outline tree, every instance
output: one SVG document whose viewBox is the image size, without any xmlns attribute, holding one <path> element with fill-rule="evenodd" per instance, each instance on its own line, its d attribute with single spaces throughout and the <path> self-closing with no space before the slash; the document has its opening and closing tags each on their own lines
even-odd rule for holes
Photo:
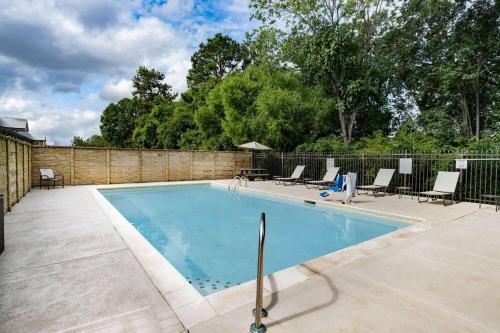
<svg viewBox="0 0 500 333">
<path fill-rule="evenodd" d="M 114 147 L 130 147 L 133 145 L 132 136 L 135 126 L 137 114 L 137 101 L 131 99 L 125 98 L 116 103 L 109 104 L 101 115 L 101 121 L 100 128 L 103 138 Z"/>
<path fill-rule="evenodd" d="M 79 136 L 74 136 L 71 143 L 72 146 L 81 147 L 109 147 L 110 145 L 102 136 L 98 135 L 92 135 L 92 136 L 85 140 Z"/>
<path fill-rule="evenodd" d="M 200 44 L 199 49 L 195 52 L 191 58 L 192 66 L 187 75 L 188 87 L 195 90 L 202 84 L 208 81 L 213 81 L 217 82 L 239 67 L 244 67 L 245 57 L 246 53 L 244 47 L 228 36 L 217 33 L 213 38 L 209 38 L 206 43 Z"/>
<path fill-rule="evenodd" d="M 153 104 L 159 100 L 164 101 L 173 101 L 177 95 L 172 92 L 172 87 L 168 84 L 164 82 L 165 76 L 164 74 L 154 69 L 149 69 L 143 66 L 140 66 L 132 80 L 133 88 L 132 95 L 144 105 L 145 103 L 146 109 L 151 108 Z"/>
<path fill-rule="evenodd" d="M 173 114 L 175 106 L 173 102 L 166 102 L 160 104 L 154 105 L 150 113 L 142 117 L 140 123 L 136 127 L 133 134 L 134 141 L 138 146 L 148 148 L 165 148 L 161 137 L 159 133 L 159 129 L 161 125 L 166 123 Z"/>
<path fill-rule="evenodd" d="M 274 26 L 277 20 L 284 21 L 289 28 L 289 32 L 285 47 L 292 62 L 300 68 L 312 84 L 322 84 L 327 92 L 334 98 L 344 143 L 351 143 L 358 114 L 375 103 L 378 108 L 386 101 L 379 96 L 384 94 L 384 71 L 377 68 L 377 53 L 374 47 L 376 38 L 385 30 L 385 17 L 391 2 L 386 2 L 369 0 L 361 1 L 320 1 L 298 0 L 275 0 L 271 1 L 251 0 L 250 5 L 254 10 L 253 17 L 262 21 L 265 25 Z"/>
<path fill-rule="evenodd" d="M 286 65 L 285 58 L 283 54 L 282 43 L 283 45 L 283 39 L 285 35 L 282 31 L 274 28 L 262 28 L 246 34 L 244 45 L 247 51 L 248 61 L 246 62 L 258 65 L 265 65 L 277 68 Z"/>
<path fill-rule="evenodd" d="M 158 128 L 158 139 L 165 148 L 173 149 L 184 148 L 181 143 L 181 136 L 185 133 L 194 128 L 193 113 L 188 104 L 182 100 L 176 103 L 172 114 L 165 118 L 167 119 L 161 123 Z"/>
<path fill-rule="evenodd" d="M 197 128 L 184 136 L 185 142 L 189 142 L 191 147 L 197 145 L 204 149 L 234 149 L 235 145 L 254 140 L 281 150 L 291 151 L 299 144 L 310 140 L 314 134 L 313 125 L 313 119 L 317 110 L 328 104 L 322 95 L 318 93 L 316 87 L 310 88 L 304 86 L 300 73 L 293 69 L 269 67 L 267 64 L 251 65 L 242 73 L 233 73 L 220 82 L 209 94 L 206 99 L 206 103 L 196 111 L 194 118 Z"/>
<path fill-rule="evenodd" d="M 404 2 L 395 21 L 394 27 L 384 36 L 386 47 L 384 53 L 393 65 L 393 83 L 396 90 L 409 95 L 423 118 L 443 121 L 437 127 L 450 135 L 448 124 L 450 120 L 455 124 L 459 124 L 461 135 L 467 138 L 474 136 L 477 141 L 480 137 L 482 129 L 489 124 L 488 119 L 498 106 L 498 65 L 500 32 L 496 28 L 500 3 L 486 0 L 470 1 L 430 1 L 413 0 Z M 436 112 L 442 114 L 434 116 L 425 114 Z M 453 136 L 446 141 L 454 141 Z"/>
<path fill-rule="evenodd" d="M 139 67 L 138 71 L 132 80 L 134 89 L 132 93 L 135 102 L 137 106 L 137 118 L 132 136 L 135 146 L 149 148 L 161 148 L 162 144 L 158 137 L 157 132 L 159 125 L 166 120 L 167 116 L 172 113 L 174 100 L 177 95 L 172 92 L 172 87 L 164 82 L 165 76 L 161 72 L 143 67 Z"/>
</svg>

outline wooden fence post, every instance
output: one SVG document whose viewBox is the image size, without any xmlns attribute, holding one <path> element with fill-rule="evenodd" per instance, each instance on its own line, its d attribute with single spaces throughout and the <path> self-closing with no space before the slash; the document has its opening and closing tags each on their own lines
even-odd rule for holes
<svg viewBox="0 0 500 333">
<path fill-rule="evenodd" d="M 71 147 L 70 152 L 70 185 L 75 185 L 75 148 L 73 147 Z"/>
<path fill-rule="evenodd" d="M 26 187 L 26 183 L 25 174 L 26 176 L 25 169 L 25 162 L 26 158 L 25 149 L 25 145 L 23 142 L 22 147 L 23 154 L 22 161 L 22 166 L 23 184 L 22 188 L 23 186 L 22 192 L 23 190 L 23 196 L 25 196 L 27 192 Z"/>
<path fill-rule="evenodd" d="M 215 179 L 215 153 L 213 150 L 211 154 L 212 160 L 212 179 Z"/>
<path fill-rule="evenodd" d="M 234 151 L 232 154 L 233 163 L 231 164 L 233 165 L 232 176 L 231 178 L 235 177 L 236 159 L 236 154 Z"/>
<path fill-rule="evenodd" d="M 194 160 L 194 151 L 191 151 L 191 155 L 190 159 L 191 157 L 190 168 L 190 179 L 191 181 L 193 180 L 193 176 Z"/>
<path fill-rule="evenodd" d="M 110 184 L 111 178 L 111 160 L 110 153 L 111 155 L 110 148 L 107 148 L 107 152 L 106 169 L 106 180 L 107 184 Z"/>
<path fill-rule="evenodd" d="M 169 180 L 169 151 L 167 150 L 165 150 L 165 181 L 168 182 Z"/>
<path fill-rule="evenodd" d="M 142 183 L 142 149 L 139 148 L 138 151 L 138 168 L 139 178 L 139 182 Z"/>
<path fill-rule="evenodd" d="M 10 212 L 10 207 L 11 209 L 10 202 L 10 186 L 9 167 L 9 141 L 8 137 L 5 138 L 6 146 L 6 193 L 7 207 L 7 211 Z"/>
<path fill-rule="evenodd" d="M 14 142 L 15 151 L 15 177 L 16 182 L 15 186 L 16 192 L 16 203 L 18 203 L 20 199 L 19 196 L 19 174 L 18 155 L 18 144 L 15 140 Z"/>
<path fill-rule="evenodd" d="M 32 182 L 32 148 L 31 143 L 28 147 L 28 181 L 29 179 L 28 184 L 29 184 L 28 188 L 28 192 L 30 191 L 33 183 Z"/>
</svg>

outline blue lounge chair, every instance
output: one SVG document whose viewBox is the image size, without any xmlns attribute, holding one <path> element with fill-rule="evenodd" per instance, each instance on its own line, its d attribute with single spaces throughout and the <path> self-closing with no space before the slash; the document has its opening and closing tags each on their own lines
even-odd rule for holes
<svg viewBox="0 0 500 333">
<path fill-rule="evenodd" d="M 344 181 L 344 177 L 343 175 L 339 175 L 334 186 L 331 186 L 327 188 L 329 191 L 338 192 L 342 192 L 343 190 Z M 320 192 L 320 196 L 324 198 L 329 196 L 330 194 L 326 191 L 322 192 Z"/>
</svg>

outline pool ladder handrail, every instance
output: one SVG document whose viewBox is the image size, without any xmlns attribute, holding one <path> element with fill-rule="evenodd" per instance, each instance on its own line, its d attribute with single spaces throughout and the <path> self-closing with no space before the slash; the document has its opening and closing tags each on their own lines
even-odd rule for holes
<svg viewBox="0 0 500 333">
<path fill-rule="evenodd" d="M 232 187 L 234 191 L 238 190 L 236 189 L 241 186 L 241 181 L 244 180 L 245 182 L 245 187 L 247 187 L 248 178 L 247 178 L 244 176 L 235 176 L 230 183 L 228 187 L 228 192 L 229 190 L 230 192 Z"/>
<path fill-rule="evenodd" d="M 261 213 L 259 233 L 258 256 L 257 278 L 256 299 L 256 306 L 252 312 L 255 318 L 255 322 L 251 324 L 250 329 L 250 333 L 264 333 L 267 329 L 265 325 L 261 323 L 261 319 L 267 317 L 268 314 L 266 309 L 263 306 L 263 280 L 264 254 L 265 232 L 266 228 L 265 213 Z"/>
</svg>

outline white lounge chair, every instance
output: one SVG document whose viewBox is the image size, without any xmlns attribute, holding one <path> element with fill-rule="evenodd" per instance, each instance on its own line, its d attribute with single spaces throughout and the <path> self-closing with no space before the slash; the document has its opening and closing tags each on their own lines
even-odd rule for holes
<svg viewBox="0 0 500 333">
<path fill-rule="evenodd" d="M 425 202 L 429 201 L 430 196 L 435 201 L 439 196 L 443 201 L 443 205 L 446 206 L 446 202 L 445 197 L 450 196 L 452 205 L 454 199 L 454 195 L 456 188 L 459 176 L 459 172 L 451 172 L 439 171 L 432 191 L 426 191 L 418 193 L 418 202 Z M 427 200 L 420 201 L 420 196 L 424 196 L 427 197 Z"/>
<path fill-rule="evenodd" d="M 357 189 L 366 190 L 366 194 L 367 194 L 371 191 L 372 191 L 374 196 L 376 196 L 376 192 L 378 191 L 382 191 L 383 189 L 384 195 L 384 197 L 386 193 L 393 176 L 395 169 L 379 169 L 378 173 L 374 181 L 373 185 L 370 185 L 358 186 Z"/>
<path fill-rule="evenodd" d="M 336 179 L 340 168 L 336 167 L 332 167 L 327 170 L 322 180 L 318 180 L 306 181 L 306 184 L 305 184 L 308 189 L 311 188 L 317 187 L 318 188 L 321 186 L 329 186 L 334 185 Z"/>
<path fill-rule="evenodd" d="M 40 171 L 40 190 L 42 187 L 42 181 L 45 181 L 47 184 L 47 188 L 50 189 L 50 185 L 52 184 L 54 188 L 55 188 L 57 180 L 58 181 L 60 181 L 63 188 L 64 188 L 64 177 L 63 175 L 59 175 L 54 173 L 53 169 L 47 168 L 41 168 Z"/>
<path fill-rule="evenodd" d="M 278 177 L 274 179 L 277 186 L 281 183 L 281 184 L 285 185 L 288 183 L 294 183 L 298 181 L 300 179 L 305 168 L 305 165 L 297 165 L 294 171 L 290 177 Z"/>
</svg>

